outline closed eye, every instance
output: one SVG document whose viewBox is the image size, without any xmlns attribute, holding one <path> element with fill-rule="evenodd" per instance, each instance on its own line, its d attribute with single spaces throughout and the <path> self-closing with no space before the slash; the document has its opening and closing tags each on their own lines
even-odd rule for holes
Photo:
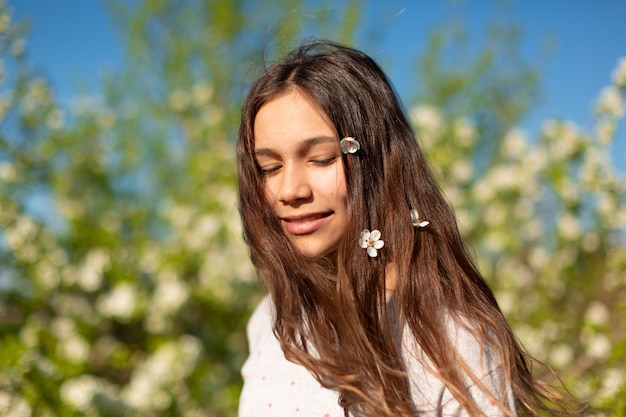
<svg viewBox="0 0 626 417">
<path fill-rule="evenodd" d="M 273 165 L 271 166 L 265 167 L 261 167 L 259 168 L 262 175 L 267 176 L 277 172 L 282 166 L 280 165 Z"/>
<path fill-rule="evenodd" d="M 333 155 L 333 156 L 327 158 L 313 159 L 312 161 L 315 165 L 322 166 L 326 166 L 330 165 L 336 161 L 337 157 L 337 155 Z"/>
</svg>

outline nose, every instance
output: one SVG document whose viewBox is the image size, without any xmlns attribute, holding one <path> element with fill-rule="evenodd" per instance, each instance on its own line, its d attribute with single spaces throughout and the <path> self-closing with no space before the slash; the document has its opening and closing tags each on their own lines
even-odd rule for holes
<svg viewBox="0 0 626 417">
<path fill-rule="evenodd" d="M 288 165 L 284 167 L 280 180 L 278 192 L 278 196 L 281 202 L 292 205 L 305 201 L 311 198 L 312 194 L 312 189 L 305 172 L 296 166 Z"/>
</svg>

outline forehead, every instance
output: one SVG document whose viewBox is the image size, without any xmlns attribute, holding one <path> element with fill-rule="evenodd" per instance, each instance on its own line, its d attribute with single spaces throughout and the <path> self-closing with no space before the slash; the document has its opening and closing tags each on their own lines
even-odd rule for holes
<svg viewBox="0 0 626 417">
<path fill-rule="evenodd" d="M 324 111 L 312 100 L 296 90 L 291 90 L 268 101 L 260 108 L 254 120 L 254 126 L 255 148 L 281 144 L 288 142 L 304 140 L 313 137 L 336 137 L 335 129 Z"/>
</svg>

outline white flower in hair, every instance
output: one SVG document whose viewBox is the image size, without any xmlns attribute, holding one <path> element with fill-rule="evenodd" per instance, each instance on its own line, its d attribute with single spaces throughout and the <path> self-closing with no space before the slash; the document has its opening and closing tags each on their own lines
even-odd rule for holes
<svg viewBox="0 0 626 417">
<path fill-rule="evenodd" d="M 416 227 L 424 227 L 428 225 L 429 225 L 429 221 L 420 221 L 418 212 L 415 209 L 411 209 L 410 212 L 413 226 Z"/>
<path fill-rule="evenodd" d="M 359 244 L 362 248 L 367 249 L 367 254 L 371 257 L 377 257 L 377 251 L 384 246 L 384 241 L 380 240 L 381 236 L 381 232 L 378 230 L 374 230 L 370 232 L 368 229 L 364 229 L 361 233 L 361 236 L 359 240 Z"/>
<path fill-rule="evenodd" d="M 348 154 L 348 153 L 352 154 L 359 150 L 360 148 L 360 144 L 357 140 L 352 137 L 346 137 L 340 140 L 340 147 L 341 149 L 344 154 Z"/>
</svg>

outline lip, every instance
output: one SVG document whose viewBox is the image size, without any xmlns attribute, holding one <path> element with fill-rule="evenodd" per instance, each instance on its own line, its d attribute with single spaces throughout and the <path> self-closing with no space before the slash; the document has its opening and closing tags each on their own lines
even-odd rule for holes
<svg viewBox="0 0 626 417">
<path fill-rule="evenodd" d="M 332 214 L 332 212 L 319 212 L 315 213 L 311 213 L 294 216 L 281 217 L 282 224 L 287 232 L 294 235 L 306 235 L 314 232 L 324 225 Z"/>
</svg>

